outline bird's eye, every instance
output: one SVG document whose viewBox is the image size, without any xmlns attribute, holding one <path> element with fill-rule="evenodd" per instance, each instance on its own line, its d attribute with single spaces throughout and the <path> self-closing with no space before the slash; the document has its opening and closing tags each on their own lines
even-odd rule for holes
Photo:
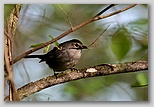
<svg viewBox="0 0 154 107">
<path fill-rule="evenodd" d="M 80 46 L 77 42 L 75 45 L 76 47 L 80 47 Z"/>
</svg>

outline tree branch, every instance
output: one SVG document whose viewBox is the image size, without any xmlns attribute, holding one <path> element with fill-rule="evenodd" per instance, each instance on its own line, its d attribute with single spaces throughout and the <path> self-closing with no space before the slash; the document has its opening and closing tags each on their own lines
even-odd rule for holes
<svg viewBox="0 0 154 107">
<path fill-rule="evenodd" d="M 94 21 L 95 21 L 109 17 L 114 15 L 125 11 L 135 6 L 137 4 L 133 4 L 128 6 L 127 7 L 112 13 L 106 15 L 100 16 L 97 15 L 101 15 L 104 11 L 99 13 L 94 17 L 76 26 L 70 29 L 58 36 L 54 39 L 45 43 L 41 45 L 26 52 L 21 55 L 20 55 L 13 60 L 13 63 L 15 63 L 21 59 L 25 57 L 29 54 L 42 48 L 46 47 L 48 45 L 53 43 L 69 34 L 83 27 L 84 26 L 85 26 L 90 23 Z M 113 6 L 108 6 L 110 7 L 106 9 L 105 7 L 105 10 L 107 10 Z"/>
<path fill-rule="evenodd" d="M 55 76 L 49 76 L 41 79 L 34 82 L 31 82 L 22 87 L 17 90 L 19 95 L 20 100 L 21 100 L 26 97 L 27 97 L 32 94 L 40 91 L 46 88 L 59 84 L 75 80 L 79 80 L 79 79 L 92 77 L 103 76 L 117 74 L 125 73 L 136 72 L 144 70 L 148 70 L 148 61 L 138 61 L 134 62 L 129 62 L 118 64 L 103 64 L 87 68 L 81 69 L 71 69 L 65 72 L 61 72 L 61 73 L 57 75 L 57 79 L 56 80 Z M 4 100 L 7 101 L 9 97 L 8 95 Z"/>
<path fill-rule="evenodd" d="M 108 17 L 112 16 L 119 13 L 123 12 L 137 5 L 135 4 L 134 4 L 127 6 L 127 7 L 117 11 L 110 14 L 109 14 L 102 16 L 95 17 L 99 19 L 96 20 L 104 19 L 105 16 L 105 18 Z"/>
<path fill-rule="evenodd" d="M 110 5 L 104 9 L 96 15 L 94 16 L 97 17 L 99 16 L 112 7 L 116 5 L 117 4 L 112 4 Z"/>
<path fill-rule="evenodd" d="M 4 70 L 8 83 L 9 87 L 9 92 L 10 96 L 9 101 L 19 101 L 18 94 L 14 83 L 13 76 L 13 41 L 14 37 L 18 22 L 19 15 L 21 7 L 20 5 L 15 5 L 15 7 L 14 5 L 10 14 L 10 16 L 9 16 L 4 29 L 4 63 L 5 61 Z"/>
</svg>

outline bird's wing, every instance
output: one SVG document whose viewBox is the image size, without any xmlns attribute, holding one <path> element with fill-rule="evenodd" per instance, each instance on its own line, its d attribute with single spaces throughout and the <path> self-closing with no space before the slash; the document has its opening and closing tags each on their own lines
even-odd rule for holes
<svg viewBox="0 0 154 107">
<path fill-rule="evenodd" d="M 54 47 L 51 51 L 46 54 L 46 55 L 48 59 L 57 58 L 61 57 L 64 53 L 62 52 L 65 51 L 56 47 Z"/>
</svg>

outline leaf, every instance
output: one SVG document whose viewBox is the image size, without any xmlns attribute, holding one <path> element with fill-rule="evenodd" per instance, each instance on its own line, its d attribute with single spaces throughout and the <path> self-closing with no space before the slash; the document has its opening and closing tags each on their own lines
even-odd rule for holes
<svg viewBox="0 0 154 107">
<path fill-rule="evenodd" d="M 48 52 L 50 48 L 50 44 L 48 45 L 44 48 L 44 49 L 43 53 L 47 53 Z M 56 40 L 55 44 L 58 48 L 59 44 Z M 52 41 L 54 39 L 50 34 L 49 36 Z"/>
<path fill-rule="evenodd" d="M 144 74 L 146 73 L 139 73 L 138 75 L 137 73 L 136 80 L 137 80 L 133 85 L 132 83 L 131 87 L 147 87 L 148 85 L 148 80 L 146 75 Z"/>
<path fill-rule="evenodd" d="M 48 45 L 44 48 L 44 49 L 43 53 L 47 53 L 48 52 L 50 48 L 50 44 Z"/>
<path fill-rule="evenodd" d="M 147 78 L 145 74 L 143 73 L 139 73 L 136 78 L 137 78 L 137 82 L 141 85 L 143 85 L 148 84 Z"/>
<path fill-rule="evenodd" d="M 48 52 L 50 48 L 50 44 L 48 45 L 44 48 L 44 49 L 43 53 L 47 53 Z M 35 44 L 30 46 L 30 48 L 35 48 L 42 45 L 43 44 L 45 43 L 38 43 L 40 44 Z"/>
<path fill-rule="evenodd" d="M 130 86 L 133 88 L 136 87 L 143 87 L 143 88 L 148 86 L 148 84 L 142 85 L 138 84 L 140 83 L 136 83 Z"/>
<path fill-rule="evenodd" d="M 59 44 L 56 40 L 55 44 L 58 48 Z M 49 36 L 52 41 L 54 39 L 50 34 Z"/>
<path fill-rule="evenodd" d="M 113 52 L 120 62 L 122 60 L 131 48 L 132 43 L 131 40 L 131 39 L 129 35 L 128 36 L 125 30 L 119 29 L 113 36 L 111 42 L 112 40 L 111 45 L 111 47 Z"/>
<path fill-rule="evenodd" d="M 34 44 L 29 47 L 31 48 L 35 48 L 42 45 L 43 44 L 45 43 L 40 43 L 38 44 Z"/>
</svg>

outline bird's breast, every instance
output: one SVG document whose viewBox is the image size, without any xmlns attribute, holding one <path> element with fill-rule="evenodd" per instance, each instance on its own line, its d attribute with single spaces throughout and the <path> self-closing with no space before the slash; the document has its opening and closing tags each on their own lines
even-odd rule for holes
<svg viewBox="0 0 154 107">
<path fill-rule="evenodd" d="M 73 59 L 78 59 L 76 60 L 80 59 L 81 55 L 81 50 L 73 49 L 69 49 L 71 50 L 67 51 L 69 57 L 71 57 Z"/>
</svg>

